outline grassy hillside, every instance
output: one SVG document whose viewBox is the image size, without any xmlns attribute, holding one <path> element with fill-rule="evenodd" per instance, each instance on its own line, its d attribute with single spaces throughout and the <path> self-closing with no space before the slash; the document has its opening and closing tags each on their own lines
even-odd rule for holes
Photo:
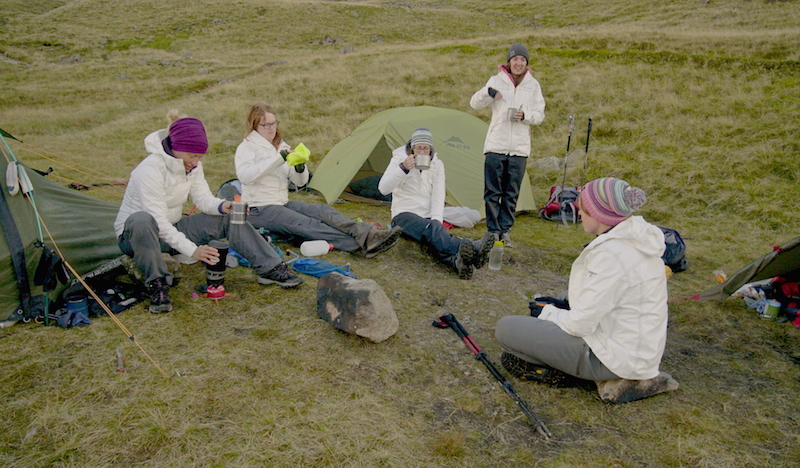
<svg viewBox="0 0 800 468">
<path fill-rule="evenodd" d="M 431 105 L 462 110 L 489 121 L 488 110 L 472 111 L 468 99 L 501 64 L 510 43 L 526 43 L 547 103 L 545 123 L 533 129 L 534 152 L 528 170 L 537 203 L 564 174 L 548 162 L 565 156 L 569 114 L 578 122 L 567 165 L 568 184 L 612 174 L 646 190 L 649 200 L 640 213 L 653 223 L 678 229 L 687 240 L 690 268 L 669 280 L 671 301 L 689 297 L 713 285 L 713 269 L 730 272 L 798 234 L 798 86 L 800 82 L 800 11 L 797 1 L 583 1 L 299 1 L 176 2 L 67 1 L 5 1 L 0 16 L 0 127 L 25 142 L 8 141 L 19 158 L 65 184 L 122 181 L 145 155 L 141 139 L 165 124 L 165 112 L 174 108 L 205 122 L 212 147 L 203 162 L 212 188 L 234 176 L 233 153 L 245 132 L 244 115 L 249 104 L 265 101 L 276 108 L 288 143 L 304 142 L 312 151 L 312 169 L 336 143 L 374 113 L 397 106 Z M 4 466 L 774 466 L 799 465 L 800 333 L 789 324 L 762 321 L 737 298 L 718 303 L 673 302 L 664 366 L 681 384 L 680 391 L 627 405 L 609 406 L 587 389 L 557 389 L 520 382 L 514 385 L 557 436 L 547 443 L 530 430 L 519 411 L 451 332 L 431 328 L 432 318 L 453 312 L 499 365 L 499 352 L 492 333 L 498 317 L 525 313 L 528 297 L 564 290 L 570 264 L 590 238 L 581 231 L 522 214 L 514 228 L 515 245 L 500 272 L 479 271 L 471 281 L 461 281 L 408 241 L 373 261 L 335 251 L 325 258 L 336 264 L 350 263 L 357 277 L 374 279 L 389 295 L 400 320 L 400 332 L 377 346 L 338 332 L 316 317 L 315 279 L 293 292 L 255 286 L 253 271 L 230 269 L 226 282 L 234 295 L 216 304 L 189 296 L 205 274 L 200 266 L 184 266 L 173 313 L 157 318 L 138 307 L 119 316 L 171 378 L 164 379 L 110 319 L 96 319 L 90 327 L 71 330 L 19 324 L 0 333 L 5 416 L 0 424 L 0 460 Z M 335 206 L 349 216 L 389 224 L 389 209 L 344 202 Z M 118 203 L 123 191 L 99 186 L 91 194 Z M 115 372 L 114 348 L 124 350 L 128 370 Z M 584 153 L 586 120 L 594 121 L 588 156 Z M 479 238 L 485 225 L 459 234 Z M 295 194 L 299 200 L 322 202 L 312 194 Z"/>
</svg>

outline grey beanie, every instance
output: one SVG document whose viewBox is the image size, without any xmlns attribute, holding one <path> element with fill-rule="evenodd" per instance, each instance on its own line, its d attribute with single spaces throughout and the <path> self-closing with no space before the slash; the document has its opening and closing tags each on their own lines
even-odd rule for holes
<svg viewBox="0 0 800 468">
<path fill-rule="evenodd" d="M 520 55 L 524 57 L 529 64 L 530 60 L 527 48 L 521 43 L 516 43 L 511 46 L 508 52 L 507 61 L 508 62 L 514 57 Z"/>
</svg>

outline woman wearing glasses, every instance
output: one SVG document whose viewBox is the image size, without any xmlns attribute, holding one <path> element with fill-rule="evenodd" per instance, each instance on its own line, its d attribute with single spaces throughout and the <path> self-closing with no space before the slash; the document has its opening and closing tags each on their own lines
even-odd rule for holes
<svg viewBox="0 0 800 468">
<path fill-rule="evenodd" d="M 365 258 L 372 258 L 394 246 L 398 242 L 401 228 L 383 229 L 373 224 L 354 221 L 326 204 L 313 204 L 289 200 L 288 191 L 290 181 L 299 188 L 305 186 L 311 178 L 303 157 L 292 152 L 291 148 L 283 139 L 275 111 L 268 105 L 259 103 L 250 106 L 247 115 L 248 130 L 243 142 L 238 146 L 235 156 L 236 174 L 242 185 L 242 198 L 249 206 L 248 221 L 257 228 L 264 228 L 277 237 L 304 240 L 325 240 L 339 250 L 350 252 L 361 252 Z"/>
</svg>

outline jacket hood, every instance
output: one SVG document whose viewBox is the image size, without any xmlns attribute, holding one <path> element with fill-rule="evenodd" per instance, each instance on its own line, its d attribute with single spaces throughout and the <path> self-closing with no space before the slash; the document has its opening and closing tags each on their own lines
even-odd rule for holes
<svg viewBox="0 0 800 468">
<path fill-rule="evenodd" d="M 510 79 L 511 83 L 514 83 L 514 79 L 512 74 L 508 69 L 506 64 L 501 64 L 497 66 L 497 67 L 500 72 L 504 74 Z M 532 75 L 532 70 L 528 67 L 527 67 L 525 72 L 523 75 L 523 79 L 528 75 Z"/>
<path fill-rule="evenodd" d="M 167 129 L 161 129 L 150 134 L 145 138 L 144 142 L 146 151 L 150 154 L 166 154 L 164 150 L 162 145 L 162 141 L 170 135 Z"/>
<path fill-rule="evenodd" d="M 274 145 L 268 140 L 255 130 L 252 130 L 245 138 L 246 141 L 265 147 L 269 147 L 274 148 Z"/>
<path fill-rule="evenodd" d="M 660 228 L 649 223 L 640 216 L 632 216 L 621 222 L 605 233 L 600 235 L 590 242 L 587 247 L 591 247 L 599 245 L 603 243 L 615 240 L 623 240 L 644 254 L 650 256 L 660 257 L 664 254 L 665 246 L 664 235 Z"/>
<path fill-rule="evenodd" d="M 185 174 L 185 169 L 182 161 L 166 153 L 162 145 L 162 141 L 170 135 L 168 129 L 162 129 L 149 134 L 144 141 L 146 151 L 150 154 L 160 156 L 164 161 L 167 167 L 171 172 L 175 172 L 181 174 Z"/>
</svg>

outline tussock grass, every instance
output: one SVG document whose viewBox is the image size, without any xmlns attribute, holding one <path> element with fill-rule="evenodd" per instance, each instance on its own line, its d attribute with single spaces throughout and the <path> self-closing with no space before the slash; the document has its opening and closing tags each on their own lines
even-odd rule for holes
<svg viewBox="0 0 800 468">
<path fill-rule="evenodd" d="M 797 153 L 798 17 L 796 1 L 556 2 L 271 1 L 165 3 L 164 2 L 6 2 L 0 20 L 0 53 L 17 63 L 0 59 L 0 126 L 26 143 L 10 142 L 20 158 L 37 170 L 54 166 L 56 180 L 90 182 L 124 180 L 144 155 L 142 138 L 166 123 L 164 116 L 172 108 L 205 121 L 212 147 L 203 162 L 212 188 L 234 176 L 233 154 L 244 133 L 244 115 L 249 104 L 266 101 L 277 109 L 288 142 L 312 149 L 312 170 L 330 148 L 376 112 L 399 106 L 431 105 L 458 109 L 488 120 L 489 112 L 469 109 L 468 98 L 493 74 L 511 42 L 526 42 L 547 102 L 545 123 L 533 129 L 534 152 L 528 171 L 537 201 L 544 202 L 549 186 L 561 183 L 566 146 L 568 115 L 577 119 L 565 178 L 570 185 L 613 174 L 645 189 L 649 199 L 641 214 L 655 223 L 678 229 L 687 240 L 690 269 L 670 279 L 670 299 L 686 298 L 711 286 L 716 267 L 730 272 L 797 234 Z M 292 292 L 256 286 L 252 270 L 228 269 L 226 283 L 232 295 L 217 304 L 189 296 L 205 276 L 201 266 L 183 266 L 181 284 L 172 291 L 177 310 L 161 318 L 136 307 L 119 317 L 171 377 L 164 379 L 108 318 L 74 331 L 20 324 L 0 334 L 4 399 L 0 456 L 3 466 L 548 466 L 797 466 L 798 336 L 792 325 L 761 321 L 737 299 L 717 303 L 673 302 L 664 368 L 683 385 L 678 392 L 627 405 L 607 406 L 588 389 L 559 389 L 514 382 L 518 392 L 547 423 L 557 440 L 545 443 L 530 430 L 519 411 L 451 332 L 432 329 L 430 320 L 445 312 L 455 313 L 483 349 L 499 363 L 493 324 L 504 315 L 525 313 L 528 297 L 563 291 L 571 263 L 589 237 L 580 230 L 521 215 L 514 229 L 515 245 L 500 272 L 479 271 L 472 281 L 461 281 L 409 241 L 372 260 L 334 251 L 325 258 L 335 264 L 350 263 L 357 277 L 374 279 L 389 295 L 400 320 L 400 331 L 377 346 L 336 331 L 315 317 L 315 279 Z M 389 208 L 341 202 L 335 206 L 346 214 L 387 225 Z M 118 203 L 121 190 L 98 187 L 91 194 Z M 116 372 L 114 350 L 119 345 L 125 354 L 126 372 Z M 594 121 L 588 156 L 584 151 L 586 118 Z M 301 192 L 292 198 L 321 203 L 321 198 Z M 481 227 L 456 233 L 478 239 Z"/>
</svg>

